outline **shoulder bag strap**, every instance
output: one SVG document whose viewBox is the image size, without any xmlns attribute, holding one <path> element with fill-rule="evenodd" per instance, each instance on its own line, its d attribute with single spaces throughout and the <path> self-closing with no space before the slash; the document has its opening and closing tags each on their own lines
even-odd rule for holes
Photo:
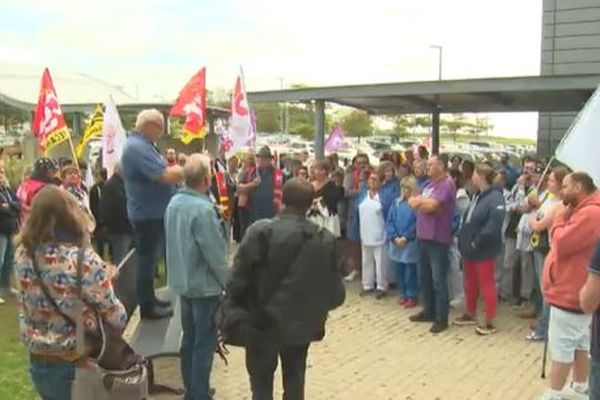
<svg viewBox="0 0 600 400">
<path fill-rule="evenodd" d="M 82 355 L 85 354 L 85 329 L 83 323 L 83 305 L 84 303 L 82 297 L 82 265 L 85 253 L 85 248 L 83 244 L 78 250 L 77 261 L 77 271 L 76 282 L 78 299 L 80 300 L 76 309 L 77 316 L 76 320 L 61 310 L 56 301 L 50 294 L 49 290 L 42 277 L 37 264 L 35 251 L 32 257 L 32 267 L 40 283 L 40 287 L 45 296 L 51 304 L 64 319 L 75 327 L 76 331 L 76 339 L 77 353 Z"/>
</svg>

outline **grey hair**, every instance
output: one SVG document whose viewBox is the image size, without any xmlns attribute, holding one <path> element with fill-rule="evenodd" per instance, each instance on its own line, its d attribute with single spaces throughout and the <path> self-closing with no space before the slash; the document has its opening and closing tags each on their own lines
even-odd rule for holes
<svg viewBox="0 0 600 400">
<path fill-rule="evenodd" d="M 183 174 L 186 187 L 195 188 L 207 178 L 210 177 L 210 158 L 204 154 L 195 153 L 187 157 L 186 163 L 183 169 Z"/>
<path fill-rule="evenodd" d="M 137 117 L 136 122 L 136 130 L 140 131 L 143 127 L 152 122 L 157 123 L 164 125 L 164 116 L 159 110 L 155 109 L 145 109 L 140 112 Z"/>
</svg>

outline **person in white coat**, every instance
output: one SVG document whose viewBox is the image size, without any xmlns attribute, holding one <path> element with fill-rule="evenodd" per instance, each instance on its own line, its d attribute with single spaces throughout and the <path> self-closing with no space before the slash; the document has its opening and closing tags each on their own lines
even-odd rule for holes
<svg viewBox="0 0 600 400">
<path fill-rule="evenodd" d="M 379 192 L 381 185 L 381 178 L 376 174 L 371 174 L 368 180 L 368 189 L 359 196 L 358 205 L 360 234 L 362 253 L 362 276 L 363 290 L 360 295 L 363 296 L 374 293 L 377 300 L 386 296 L 388 287 L 387 276 L 383 263 L 383 256 L 386 240 L 384 212 L 382 203 L 380 199 Z"/>
</svg>

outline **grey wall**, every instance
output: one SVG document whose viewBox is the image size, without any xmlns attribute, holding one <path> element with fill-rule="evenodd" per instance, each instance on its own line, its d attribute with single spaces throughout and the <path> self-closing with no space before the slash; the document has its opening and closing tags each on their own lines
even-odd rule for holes
<svg viewBox="0 0 600 400">
<path fill-rule="evenodd" d="M 600 0 L 543 0 L 543 16 L 541 62 L 541 75 L 552 75 L 600 73 Z M 538 144 L 538 153 L 545 155 L 551 154 L 578 113 L 539 113 Z"/>
</svg>

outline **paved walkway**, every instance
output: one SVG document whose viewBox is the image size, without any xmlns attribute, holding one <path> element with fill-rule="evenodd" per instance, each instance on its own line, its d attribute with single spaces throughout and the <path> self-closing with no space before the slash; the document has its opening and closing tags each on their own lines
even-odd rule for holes
<svg viewBox="0 0 600 400">
<path fill-rule="evenodd" d="M 358 283 L 349 286 L 346 304 L 331 314 L 325 340 L 312 346 L 309 353 L 306 391 L 308 400 L 399 400 L 418 400 L 517 399 L 521 400 L 538 399 L 547 384 L 540 377 L 543 344 L 531 344 L 524 340 L 529 323 L 515 318 L 510 310 L 500 307 L 498 321 L 499 333 L 489 337 L 478 337 L 472 327 L 462 328 L 455 327 L 435 337 L 428 332 L 429 324 L 412 324 L 407 320 L 410 313 L 395 304 L 395 299 L 390 298 L 380 301 L 371 298 L 363 299 L 358 297 Z M 214 400 L 236 400 L 251 399 L 242 351 L 232 348 L 228 368 L 216 358 L 213 373 L 213 386 L 218 390 Z M 178 360 L 166 360 L 157 361 L 157 378 L 163 383 L 181 387 Z M 276 399 L 281 397 L 279 372 L 276 378 Z M 153 398 L 163 400 L 181 398 L 177 396 L 160 395 Z"/>
</svg>

